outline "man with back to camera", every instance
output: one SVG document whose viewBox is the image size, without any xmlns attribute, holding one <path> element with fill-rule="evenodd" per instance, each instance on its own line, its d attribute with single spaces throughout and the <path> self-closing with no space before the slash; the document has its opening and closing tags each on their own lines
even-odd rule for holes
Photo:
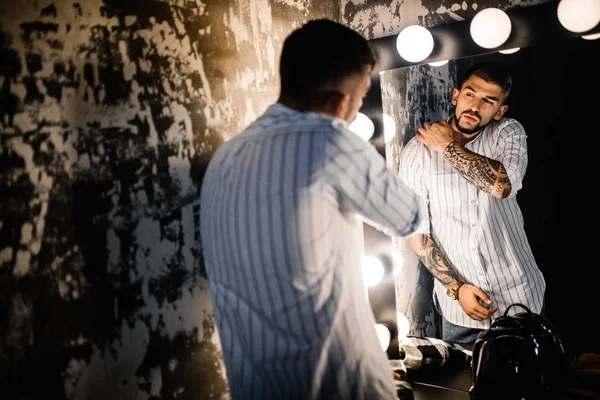
<svg viewBox="0 0 600 400">
<path fill-rule="evenodd" d="M 522 303 L 538 314 L 542 310 L 546 283 L 536 263 L 524 230 L 524 221 L 515 195 L 521 187 L 528 161 L 526 135 L 523 127 L 517 120 L 503 117 L 508 107 L 506 101 L 512 87 L 512 78 L 502 65 L 494 63 L 482 63 L 473 66 L 466 74 L 458 88 L 453 89 L 451 100 L 456 109 L 450 120 L 423 124 L 415 136 L 408 141 L 400 156 L 399 175 L 422 198 L 423 222 L 415 233 L 408 238 L 409 244 L 420 260 L 435 278 L 434 289 L 434 302 L 442 317 L 443 339 L 451 342 L 472 344 L 481 332 L 490 326 L 490 318 L 500 316 L 511 303 Z"/>
<path fill-rule="evenodd" d="M 367 41 L 355 31 L 336 22 L 322 19 L 310 21 L 290 34 L 284 42 L 280 62 L 281 86 L 279 100 L 239 135 L 223 144 L 211 159 L 202 183 L 200 225 L 203 253 L 232 399 L 264 398 L 273 399 L 389 399 L 397 397 L 390 363 L 382 349 L 375 330 L 375 320 L 366 295 L 360 267 L 360 216 L 384 228 L 391 234 L 405 236 L 413 232 L 419 222 L 419 204 L 417 196 L 389 169 L 377 150 L 349 130 L 348 125 L 355 117 L 369 88 L 376 58 Z"/>
</svg>

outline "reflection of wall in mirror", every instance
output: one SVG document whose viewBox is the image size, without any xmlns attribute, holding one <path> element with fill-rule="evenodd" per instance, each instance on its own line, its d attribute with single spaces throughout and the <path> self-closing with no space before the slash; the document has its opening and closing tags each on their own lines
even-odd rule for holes
<svg viewBox="0 0 600 400">
<path fill-rule="evenodd" d="M 584 351 L 600 351 L 595 335 L 577 319 L 572 311 L 586 304 L 593 304 L 594 280 L 590 278 L 589 257 L 577 242 L 588 225 L 594 208 L 584 182 L 595 169 L 592 163 L 597 157 L 599 134 L 595 119 L 599 109 L 600 78 L 597 67 L 590 58 L 600 50 L 600 40 L 590 41 L 577 39 L 563 43 L 532 46 L 510 55 L 495 53 L 453 61 L 441 67 L 422 65 L 381 72 L 381 80 L 383 112 L 392 116 L 397 124 L 396 137 L 386 145 L 386 158 L 393 171 L 398 171 L 398 158 L 403 146 L 415 133 L 417 128 L 424 120 L 433 121 L 448 118 L 450 111 L 450 94 L 459 77 L 476 61 L 498 60 L 506 63 L 512 69 L 514 85 L 506 115 L 517 119 L 524 125 L 528 136 L 529 163 L 523 187 L 517 197 L 523 212 L 525 227 L 535 257 L 547 281 L 546 314 L 564 340 L 567 351 L 574 354 Z M 405 313 L 411 322 L 411 335 L 430 336 L 437 332 L 436 317 L 431 300 L 432 276 L 419 262 L 404 266 L 397 277 L 396 300 L 398 311 Z M 416 289 L 425 292 L 416 296 Z M 590 94 L 590 100 L 584 100 Z"/>
<path fill-rule="evenodd" d="M 456 84 L 456 69 L 454 61 L 439 67 L 425 65 L 389 70 L 380 74 L 383 113 L 392 116 L 396 123 L 396 135 L 386 146 L 386 158 L 390 167 L 397 173 L 400 152 L 407 141 L 413 137 L 419 125 L 426 121 L 434 121 L 448 118 L 451 106 L 450 97 L 452 89 Z M 396 311 L 403 313 L 410 322 L 409 335 L 425 337 L 440 337 L 438 316 L 434 310 L 431 295 L 433 288 L 433 279 L 431 275 L 412 253 L 405 239 L 397 238 L 395 242 L 396 250 L 403 254 L 403 265 L 396 277 Z"/>
</svg>

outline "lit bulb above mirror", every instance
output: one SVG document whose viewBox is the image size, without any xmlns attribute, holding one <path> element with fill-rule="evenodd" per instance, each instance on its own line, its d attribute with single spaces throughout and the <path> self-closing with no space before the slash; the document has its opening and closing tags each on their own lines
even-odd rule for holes
<svg viewBox="0 0 600 400">
<path fill-rule="evenodd" d="M 600 39 L 600 31 L 599 33 L 595 33 L 591 34 L 583 35 L 581 37 L 586 40 L 595 40 Z"/>
<path fill-rule="evenodd" d="M 437 67 L 445 65 L 450 61 L 448 60 L 443 60 L 434 62 L 427 63 L 431 66 Z"/>
<path fill-rule="evenodd" d="M 384 137 L 384 141 L 385 143 L 389 143 L 394 137 L 396 133 L 396 123 L 393 117 L 386 113 L 383 113 L 383 117 Z"/>
<path fill-rule="evenodd" d="M 358 112 L 355 118 L 349 126 L 349 129 L 360 137 L 365 141 L 367 141 L 373 136 L 375 129 L 374 123 L 372 121 L 368 116 L 362 113 Z"/>
<path fill-rule="evenodd" d="M 387 325 L 379 323 L 374 325 L 383 351 L 385 352 L 388 348 L 391 340 L 391 334 L 390 330 Z"/>
<path fill-rule="evenodd" d="M 361 258 L 361 265 L 364 285 L 368 288 L 377 285 L 383 278 L 385 272 L 383 263 L 377 257 L 370 255 L 363 255 Z"/>
<path fill-rule="evenodd" d="M 399 34 L 396 40 L 396 47 L 400 56 L 407 61 L 412 62 L 419 62 L 427 58 L 432 52 L 434 45 L 434 40 L 432 35 L 427 28 L 419 25 L 412 25 L 403 29 Z"/>
<path fill-rule="evenodd" d="M 481 47 L 489 49 L 495 48 L 504 44 L 510 35 L 512 27 L 510 19 L 504 11 L 497 8 L 487 8 L 480 11 L 475 15 L 470 24 L 470 33 L 474 42 Z"/>
<path fill-rule="evenodd" d="M 600 22 L 600 0 L 561 0 L 557 7 L 557 14 L 559 21 L 563 27 L 572 32 L 579 33 L 588 31 L 596 27 Z"/>
<path fill-rule="evenodd" d="M 397 312 L 397 316 L 398 336 L 398 340 L 401 341 L 406 338 L 409 334 L 410 330 L 410 323 L 408 319 L 405 314 L 401 312 Z"/>
</svg>

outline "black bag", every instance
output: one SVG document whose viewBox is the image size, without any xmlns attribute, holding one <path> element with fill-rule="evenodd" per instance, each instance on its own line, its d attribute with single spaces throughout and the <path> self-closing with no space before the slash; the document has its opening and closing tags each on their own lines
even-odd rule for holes
<svg viewBox="0 0 600 400">
<path fill-rule="evenodd" d="M 503 315 L 494 320 L 489 329 L 483 332 L 474 343 L 472 353 L 472 382 L 469 392 L 471 400 L 488 400 L 497 399 L 508 400 L 559 399 L 565 388 L 565 353 L 563 345 L 554 328 L 548 320 L 540 315 L 532 312 L 525 306 L 518 302 L 508 307 Z M 518 306 L 526 311 L 508 315 L 510 308 Z"/>
</svg>

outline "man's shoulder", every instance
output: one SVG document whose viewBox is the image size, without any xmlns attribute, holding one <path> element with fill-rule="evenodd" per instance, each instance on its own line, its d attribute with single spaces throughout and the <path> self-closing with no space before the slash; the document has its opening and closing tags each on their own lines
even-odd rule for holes
<svg viewBox="0 0 600 400">
<path fill-rule="evenodd" d="M 412 136 L 402 147 L 400 151 L 399 160 L 400 164 L 409 164 L 413 165 L 423 162 L 423 157 L 425 157 L 427 153 L 425 150 L 425 145 L 418 140 L 416 136 Z"/>
<path fill-rule="evenodd" d="M 341 120 L 312 112 L 299 112 L 288 108 L 277 103 L 272 105 L 238 134 L 232 137 L 220 145 L 213 154 L 210 160 L 216 160 L 222 158 L 227 158 L 228 153 L 236 153 L 245 142 L 258 140 L 262 142 L 274 139 L 281 135 L 291 135 L 296 136 L 308 134 L 316 134 L 330 141 L 337 141 L 340 136 L 345 136 L 349 131 L 348 124 Z M 358 136 L 351 133 L 348 134 L 358 138 Z"/>
<path fill-rule="evenodd" d="M 509 117 L 504 117 L 497 121 L 493 121 L 488 125 L 494 130 L 502 130 L 508 128 L 513 130 L 522 131 L 524 132 L 525 130 L 522 124 L 517 120 L 513 118 Z"/>
<path fill-rule="evenodd" d="M 419 150 L 419 148 L 424 148 L 425 146 L 424 144 L 419 141 L 416 136 L 411 137 L 404 145 L 402 149 L 402 152 L 410 152 L 408 151 L 414 152 Z"/>
<path fill-rule="evenodd" d="M 420 143 L 416 136 L 418 133 L 413 136 L 406 142 L 405 147 L 410 145 L 411 146 L 419 146 Z"/>
<path fill-rule="evenodd" d="M 314 132 L 325 133 L 329 132 L 333 133 L 344 130 L 344 124 L 334 118 L 313 112 L 302 112 L 294 110 L 276 102 L 271 106 L 242 132 L 237 136 L 244 137 L 249 137 L 257 135 L 267 136 L 270 134 L 285 133 L 309 133 Z"/>
</svg>

